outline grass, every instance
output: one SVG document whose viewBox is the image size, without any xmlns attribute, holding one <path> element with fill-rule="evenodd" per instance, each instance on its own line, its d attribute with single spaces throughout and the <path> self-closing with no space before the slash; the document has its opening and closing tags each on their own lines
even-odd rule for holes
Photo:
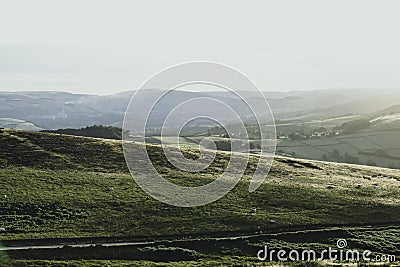
<svg viewBox="0 0 400 267">
<path fill-rule="evenodd" d="M 331 157 L 334 150 L 338 150 L 340 152 L 340 156 L 344 157 L 346 153 L 351 156 L 355 157 L 359 159 L 360 164 L 371 164 L 372 161 L 377 166 L 400 169 L 398 158 L 399 156 L 400 146 L 398 141 L 399 131 L 398 129 L 385 129 L 387 130 L 373 131 L 368 131 L 334 137 L 315 139 L 296 141 L 298 140 L 283 140 L 278 143 L 277 150 L 288 155 L 295 153 L 296 157 L 317 160 L 323 160 L 324 156 L 329 160 L 335 161 L 339 160 Z M 375 151 L 385 151 L 389 156 L 382 156 L 374 154 Z"/>
<path fill-rule="evenodd" d="M 256 163 L 256 156 L 252 156 L 246 173 L 237 186 L 221 200 L 205 206 L 194 208 L 179 208 L 166 205 L 151 198 L 138 187 L 128 172 L 123 155 L 120 142 L 99 139 L 20 131 L 2 130 L 0 134 L 0 149 L 2 157 L 0 161 L 0 227 L 7 229 L 0 236 L 4 243 L 8 244 L 33 238 L 38 242 L 44 238 L 103 238 L 110 237 L 116 240 L 126 238 L 140 239 L 174 235 L 202 237 L 245 233 L 268 233 L 281 232 L 285 229 L 327 229 L 338 227 L 373 226 L 369 231 L 357 231 L 353 229 L 350 236 L 359 246 L 398 251 L 399 230 L 400 214 L 400 171 L 352 165 L 295 160 L 277 157 L 273 165 L 270 175 L 262 186 L 254 193 L 248 193 L 249 182 Z M 178 184 L 193 186 L 208 183 L 221 173 L 229 160 L 229 154 L 220 153 L 210 167 L 199 173 L 185 173 L 177 170 L 167 162 L 159 145 L 146 145 L 157 170 L 166 178 Z M 176 244 L 177 248 L 190 249 L 203 255 L 193 265 L 203 263 L 206 267 L 209 261 L 229 265 L 240 265 L 251 261 L 242 257 L 254 257 L 254 251 L 265 243 L 265 239 L 256 239 L 242 243 L 238 242 L 217 245 L 220 248 L 226 246 L 226 251 L 219 249 L 216 260 L 210 251 L 201 251 L 200 246 Z M 304 246 L 303 237 L 294 235 L 283 243 L 284 237 L 269 238 L 277 245 Z M 79 266 L 118 266 L 112 262 L 100 263 L 88 261 Z M 315 243 L 323 245 L 331 244 L 334 237 L 322 239 L 317 236 Z M 51 262 L 31 261 L 29 266 L 50 266 Z M 198 153 L 187 148 L 183 152 L 189 156 Z M 63 262 L 56 266 L 75 266 L 73 262 Z M 24 259 L 14 262 L 24 267 Z M 216 246 L 217 242 L 210 242 L 207 247 Z M 389 229 L 379 229 L 383 225 L 393 227 Z M 125 262 L 118 262 L 122 267 Z M 151 263 L 139 262 L 144 265 Z"/>
</svg>

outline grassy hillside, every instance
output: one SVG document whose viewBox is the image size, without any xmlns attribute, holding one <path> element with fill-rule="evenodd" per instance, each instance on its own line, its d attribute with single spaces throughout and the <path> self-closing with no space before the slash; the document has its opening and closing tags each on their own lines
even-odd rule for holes
<svg viewBox="0 0 400 267">
<path fill-rule="evenodd" d="M 207 236 L 244 233 L 271 233 L 289 229 L 313 229 L 334 227 L 375 226 L 398 226 L 400 222 L 400 171 L 343 164 L 325 163 L 277 157 L 267 180 L 255 193 L 248 193 L 248 184 L 256 163 L 256 155 L 252 157 L 245 175 L 233 191 L 217 202 L 199 208 L 176 208 L 159 202 L 146 195 L 136 184 L 128 173 L 122 151 L 120 142 L 108 140 L 23 131 L 0 130 L 0 227 L 7 230 L 0 233 L 1 241 L 8 242 L 30 238 L 53 238 L 112 237 L 116 239 L 155 237 L 163 235 L 192 236 Z M 150 157 L 155 160 L 155 167 L 170 181 L 189 186 L 208 183 L 221 173 L 229 160 L 229 154 L 219 153 L 215 163 L 199 174 L 189 174 L 175 170 L 162 155 L 162 149 L 157 145 L 147 145 Z M 187 148 L 185 154 L 189 156 L 197 153 Z M 261 239 L 254 244 L 261 246 Z"/>
</svg>

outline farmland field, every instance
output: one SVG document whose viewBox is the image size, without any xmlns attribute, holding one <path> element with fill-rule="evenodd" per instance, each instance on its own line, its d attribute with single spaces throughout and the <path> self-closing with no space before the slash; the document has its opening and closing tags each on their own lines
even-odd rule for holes
<svg viewBox="0 0 400 267">
<path fill-rule="evenodd" d="M 295 153 L 296 157 L 318 160 L 323 160 L 330 157 L 336 149 L 342 157 L 347 154 L 358 159 L 360 164 L 372 165 L 389 168 L 400 168 L 399 162 L 400 154 L 400 142 L 398 138 L 400 129 L 387 129 L 389 130 L 375 131 L 368 131 L 334 137 L 323 137 L 318 139 L 300 140 L 283 140 L 277 144 L 279 152 L 287 154 L 291 154 Z M 330 159 L 333 161 L 337 161 L 337 159 Z"/>
</svg>

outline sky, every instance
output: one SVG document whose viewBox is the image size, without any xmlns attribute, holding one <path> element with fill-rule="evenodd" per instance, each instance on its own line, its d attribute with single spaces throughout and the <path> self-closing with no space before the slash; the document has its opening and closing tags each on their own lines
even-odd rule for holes
<svg viewBox="0 0 400 267">
<path fill-rule="evenodd" d="M 169 66 L 192 61 L 211 61 L 229 65 L 249 76 L 262 90 L 277 91 L 320 89 L 373 88 L 400 88 L 400 37 L 398 33 L 400 1 L 337 0 L 333 1 L 308 0 L 278 1 L 255 0 L 251 1 L 213 0 L 193 1 L 189 0 L 147 1 L 55 0 L 0 0 L 0 91 L 41 90 L 54 90 L 105 95 L 138 88 L 143 82 L 154 74 Z"/>
</svg>

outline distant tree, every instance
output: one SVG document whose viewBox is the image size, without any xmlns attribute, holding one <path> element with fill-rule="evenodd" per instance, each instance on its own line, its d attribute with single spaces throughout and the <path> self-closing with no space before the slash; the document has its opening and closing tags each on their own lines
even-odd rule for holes
<svg viewBox="0 0 400 267">
<path fill-rule="evenodd" d="M 249 148 L 251 149 L 249 150 L 254 150 L 255 148 L 255 144 L 254 143 L 250 143 Z"/>
<path fill-rule="evenodd" d="M 324 132 L 327 132 L 327 128 L 323 127 L 318 127 L 320 128 L 315 129 L 314 132 L 322 132 L 320 133 Z"/>
<path fill-rule="evenodd" d="M 307 137 L 299 133 L 290 133 L 288 137 L 292 140 L 303 140 L 307 138 Z"/>
<path fill-rule="evenodd" d="M 230 151 L 231 149 L 231 145 L 230 141 L 215 141 L 215 144 L 217 148 L 217 150 Z"/>
<path fill-rule="evenodd" d="M 362 120 L 357 120 L 344 123 L 340 126 L 335 127 L 334 130 L 337 131 L 342 131 L 343 134 L 349 134 L 357 132 L 365 129 L 369 127 L 370 125 L 370 121 L 367 119 L 360 119 Z"/>
<path fill-rule="evenodd" d="M 358 157 L 353 156 L 349 155 L 346 151 L 344 158 L 343 159 L 344 162 L 352 164 L 358 164 L 360 162 Z"/>
<path fill-rule="evenodd" d="M 96 125 L 92 125 L 94 126 L 88 126 L 83 128 L 77 129 L 67 128 L 69 129 L 47 130 L 43 132 L 48 132 L 62 134 L 74 135 L 78 136 L 93 137 L 97 138 L 114 139 L 122 139 L 122 135 L 123 131 L 121 128 L 110 126 Z M 128 134 L 128 131 L 124 130 L 124 134 Z"/>
<path fill-rule="evenodd" d="M 332 155 L 335 159 L 339 159 L 340 158 L 340 154 L 338 150 L 336 148 L 334 151 L 333 149 Z"/>
</svg>

